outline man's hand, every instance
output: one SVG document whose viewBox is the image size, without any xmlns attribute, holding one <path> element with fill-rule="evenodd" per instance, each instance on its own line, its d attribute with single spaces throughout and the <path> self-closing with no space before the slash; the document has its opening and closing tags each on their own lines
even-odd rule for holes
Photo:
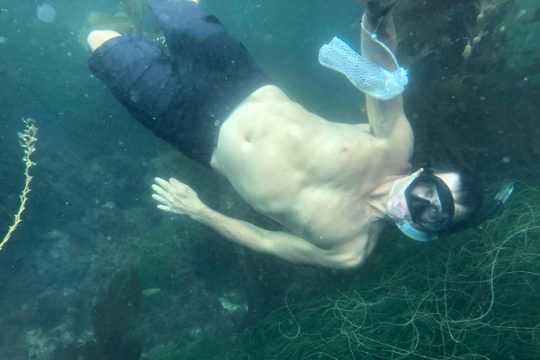
<svg viewBox="0 0 540 360">
<path fill-rule="evenodd" d="M 159 178 L 154 178 L 155 182 L 152 186 L 154 193 L 151 197 L 159 203 L 157 206 L 160 210 L 189 216 L 195 219 L 199 218 L 202 211 L 207 209 L 206 205 L 200 200 L 197 194 L 193 189 L 173 178 L 169 179 L 169 181 Z"/>
</svg>

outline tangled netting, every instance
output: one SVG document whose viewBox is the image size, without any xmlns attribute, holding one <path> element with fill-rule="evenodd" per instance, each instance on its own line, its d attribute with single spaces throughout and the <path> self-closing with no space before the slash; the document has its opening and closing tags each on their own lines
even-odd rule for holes
<svg viewBox="0 0 540 360">
<path fill-rule="evenodd" d="M 258 343 L 265 343 L 263 358 L 298 359 L 540 359 L 540 189 L 528 188 L 517 193 L 510 201 L 504 213 L 484 226 L 423 247 L 415 244 L 408 250 L 397 250 L 386 259 L 377 275 L 361 276 L 351 290 L 331 293 L 325 298 L 302 304 L 293 304 L 272 314 L 258 330 Z"/>
<path fill-rule="evenodd" d="M 408 82 L 408 78 L 407 71 L 399 66 L 396 61 L 397 69 L 390 71 L 356 53 L 352 48 L 339 38 L 335 37 L 328 43 L 322 46 L 319 52 L 318 58 L 320 64 L 333 70 L 341 73 L 346 76 L 353 85 L 361 91 L 379 99 L 388 100 L 397 96 L 403 92 Z M 394 55 L 390 51 L 394 60 Z"/>
</svg>

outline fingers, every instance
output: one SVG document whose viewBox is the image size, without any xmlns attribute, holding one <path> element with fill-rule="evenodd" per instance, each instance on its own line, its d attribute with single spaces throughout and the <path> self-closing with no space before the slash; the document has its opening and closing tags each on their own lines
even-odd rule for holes
<svg viewBox="0 0 540 360">
<path fill-rule="evenodd" d="M 152 194 L 152 198 L 159 203 L 157 206 L 158 209 L 168 212 L 174 212 L 170 206 L 170 201 L 169 201 L 165 198 L 157 194 Z M 155 185 L 151 187 L 156 191 L 155 187 L 158 187 Z"/>
<path fill-rule="evenodd" d="M 157 205 L 157 208 L 163 211 L 168 212 L 174 212 L 170 207 L 163 205 Z"/>
<path fill-rule="evenodd" d="M 190 189 L 188 186 L 182 183 L 174 178 L 170 178 L 169 181 L 159 178 L 154 178 L 155 184 L 151 187 L 156 193 L 167 199 L 172 200 L 172 198 L 175 194 L 178 195 L 184 193 Z"/>
<path fill-rule="evenodd" d="M 154 180 L 157 185 L 153 185 L 153 187 L 155 186 L 159 186 L 164 189 L 170 189 L 171 187 L 169 183 L 165 180 L 161 178 L 156 177 Z"/>
<path fill-rule="evenodd" d="M 194 219 L 199 221 L 204 216 L 204 212 L 207 207 L 199 198 L 196 192 L 189 186 L 171 177 L 169 181 L 159 178 L 154 178 L 155 183 L 152 186 L 153 193 L 152 198 L 158 203 L 157 208 L 163 211 L 174 213 L 182 215 L 187 215 Z"/>
<path fill-rule="evenodd" d="M 158 209 L 161 206 L 169 208 L 169 210 L 163 209 L 161 210 L 170 211 L 170 204 L 172 203 L 172 194 L 173 190 L 171 186 L 168 182 L 163 179 L 159 178 L 154 178 L 155 183 L 151 187 L 155 194 L 152 194 L 152 198 L 163 205 L 158 205 Z"/>
<path fill-rule="evenodd" d="M 167 181 L 161 178 L 154 178 L 155 183 L 151 186 L 153 191 L 152 198 L 158 202 L 158 209 L 169 212 L 184 214 L 185 210 L 182 205 L 187 195 L 189 196 L 191 188 L 188 186 L 173 178 L 171 178 Z"/>
<path fill-rule="evenodd" d="M 161 178 L 155 177 L 157 178 L 154 178 L 155 183 L 164 189 L 168 190 L 172 190 L 174 186 L 175 187 L 183 188 L 187 187 L 187 186 L 176 179 L 175 178 L 171 178 L 167 181 Z"/>
<path fill-rule="evenodd" d="M 158 202 L 163 203 L 161 204 L 166 204 L 169 202 L 166 199 L 161 196 L 157 194 L 152 194 L 152 198 Z"/>
<path fill-rule="evenodd" d="M 166 201 L 171 201 L 172 199 L 172 189 L 170 189 L 170 186 L 168 189 L 158 185 L 154 184 L 153 186 L 152 184 L 152 189 L 156 195 L 160 195 L 158 196 Z"/>
<path fill-rule="evenodd" d="M 191 189 L 190 187 L 183 183 L 179 181 L 174 178 L 170 178 L 169 181 L 172 191 L 174 191 L 177 193 L 189 193 Z"/>
<path fill-rule="evenodd" d="M 170 212 L 174 213 L 175 212 L 171 206 L 171 202 L 161 196 L 156 194 L 152 194 L 152 198 L 158 202 L 157 208 L 163 211 Z"/>
<path fill-rule="evenodd" d="M 182 187 L 180 186 L 184 186 L 186 185 L 180 182 L 176 179 L 174 178 L 170 178 L 169 180 L 170 184 L 172 184 L 173 186 Z"/>
</svg>

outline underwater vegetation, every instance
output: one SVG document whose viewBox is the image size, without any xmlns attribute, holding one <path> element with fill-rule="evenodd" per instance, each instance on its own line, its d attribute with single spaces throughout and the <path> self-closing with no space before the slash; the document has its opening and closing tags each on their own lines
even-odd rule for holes
<svg viewBox="0 0 540 360">
<path fill-rule="evenodd" d="M 136 360 L 140 359 L 144 343 L 141 335 L 137 333 L 135 323 L 141 308 L 142 288 L 138 273 L 131 268 L 118 272 L 98 299 L 91 312 L 91 320 L 93 332 L 93 339 L 85 342 L 80 341 L 61 348 L 52 348 L 53 358 L 58 359 L 67 359 L 90 360 L 100 359 L 107 360 Z"/>
<path fill-rule="evenodd" d="M 27 21 L 26 16 L 34 16 L 35 4 L 5 2 L 0 11 L 0 68 L 2 115 L 0 142 L 1 235 L 10 228 L 24 178 L 16 136 L 21 112 L 33 114 L 39 121 L 40 132 L 30 198 L 22 222 L 0 254 L 0 358 L 17 360 L 144 359 L 540 359 L 540 145 L 539 108 L 540 78 L 540 11 L 537 1 L 507 0 L 433 0 L 399 1 L 393 9 L 400 40 L 398 59 L 410 70 L 411 80 L 404 102 L 416 136 L 415 162 L 459 162 L 469 166 L 490 184 L 510 176 L 524 182 L 501 216 L 482 227 L 430 244 L 415 244 L 388 229 L 366 266 L 353 272 L 328 273 L 319 269 L 294 266 L 231 246 L 210 231 L 182 219 L 168 219 L 155 211 L 148 189 L 154 175 L 168 174 L 189 179 L 215 207 L 240 218 L 257 218 L 227 186 L 136 126 L 89 74 L 86 64 L 88 53 L 77 41 L 80 26 L 108 26 L 130 33 L 144 25 L 143 0 L 81 2 L 56 0 L 58 15 L 53 24 Z M 202 0 L 261 60 L 272 77 L 315 113 L 336 112 L 331 118 L 361 120 L 361 95 L 325 74 L 316 61 L 316 50 L 335 33 L 357 40 L 360 5 L 347 11 L 327 0 L 312 1 L 313 8 L 282 0 L 269 2 Z M 67 6 L 80 8 L 79 13 L 66 13 Z"/>
<path fill-rule="evenodd" d="M 271 314 L 253 332 L 255 338 L 251 344 L 261 359 L 534 359 L 540 358 L 540 222 L 540 188 L 524 188 L 512 201 L 503 215 L 479 229 L 451 237 L 443 242 L 420 250 L 414 249 L 394 251 L 374 270 L 369 278 L 359 276 L 349 290 L 330 292 L 327 297 L 301 303 L 292 304 Z"/>
<path fill-rule="evenodd" d="M 415 133 L 415 161 L 456 162 L 465 165 L 479 173 L 496 174 L 510 169 L 514 172 L 518 169 L 520 176 L 534 178 L 540 155 L 537 138 L 538 130 L 536 120 L 539 109 L 533 95 L 539 89 L 540 51 L 537 45 L 538 27 L 534 19 L 534 8 L 526 7 L 525 1 L 509 0 L 482 0 L 472 1 L 459 0 L 455 1 L 399 1 L 394 9 L 400 41 L 398 57 L 410 68 L 412 83 L 405 95 L 408 113 Z"/>
<path fill-rule="evenodd" d="M 35 121 L 31 118 L 27 118 L 23 120 L 25 127 L 22 133 L 18 133 L 20 144 L 24 152 L 23 158 L 22 159 L 25 166 L 24 169 L 24 186 L 19 196 L 20 204 L 18 209 L 14 216 L 14 219 L 8 230 L 3 238 L 0 242 L 0 252 L 10 239 L 14 231 L 15 231 L 22 221 L 22 216 L 26 208 L 29 197 L 29 194 L 31 190 L 30 185 L 32 178 L 30 174 L 30 168 L 37 164 L 31 159 L 36 147 L 38 128 Z"/>
<path fill-rule="evenodd" d="M 236 351 L 229 346 L 217 343 L 211 340 L 206 339 L 199 337 L 189 335 L 175 342 L 170 342 L 155 348 L 144 359 L 151 360 L 172 360 L 176 359 L 189 360 L 197 360 L 201 359 L 212 360 L 232 360 L 245 358 L 246 354 Z"/>
</svg>

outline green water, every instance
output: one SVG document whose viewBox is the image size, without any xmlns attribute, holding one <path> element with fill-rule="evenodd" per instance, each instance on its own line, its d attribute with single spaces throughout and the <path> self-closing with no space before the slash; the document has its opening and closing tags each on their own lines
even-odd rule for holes
<svg viewBox="0 0 540 360">
<path fill-rule="evenodd" d="M 16 211 L 24 179 L 17 133 L 23 129 L 21 117 L 33 117 L 40 127 L 29 203 L 23 221 L 0 256 L 0 359 L 516 359 L 540 359 L 540 230 L 539 161 L 540 25 L 537 1 L 444 1 L 399 2 L 394 11 L 400 42 L 398 57 L 409 70 L 411 82 L 405 94 L 405 108 L 415 133 L 414 163 L 458 161 L 476 172 L 491 187 L 508 178 L 517 182 L 517 193 L 502 216 L 485 225 L 426 246 L 410 241 L 388 228 L 367 264 L 354 271 L 338 272 L 289 264 L 233 246 L 208 229 L 185 218 L 171 218 L 156 210 L 149 189 L 154 176 L 177 176 L 194 187 L 203 200 L 218 211 L 271 228 L 276 225 L 253 212 L 221 177 L 189 160 L 138 124 L 90 73 L 87 64 L 89 53 L 83 41 L 90 11 L 112 14 L 127 10 L 125 3 L 109 0 L 87 1 L 51 0 L 57 14 L 54 23 L 44 23 L 35 16 L 39 1 L 0 0 L 0 235 L 6 232 Z M 281 1 L 202 0 L 202 6 L 222 20 L 228 29 L 246 45 L 268 76 L 294 99 L 319 115 L 340 122 L 366 121 L 362 95 L 340 77 L 317 65 L 318 47 L 336 35 L 356 44 L 362 7 L 358 1 L 298 0 Z M 462 55 L 466 45 L 481 33 L 468 58 Z M 485 10 L 483 23 L 476 20 L 482 5 Z"/>
</svg>

